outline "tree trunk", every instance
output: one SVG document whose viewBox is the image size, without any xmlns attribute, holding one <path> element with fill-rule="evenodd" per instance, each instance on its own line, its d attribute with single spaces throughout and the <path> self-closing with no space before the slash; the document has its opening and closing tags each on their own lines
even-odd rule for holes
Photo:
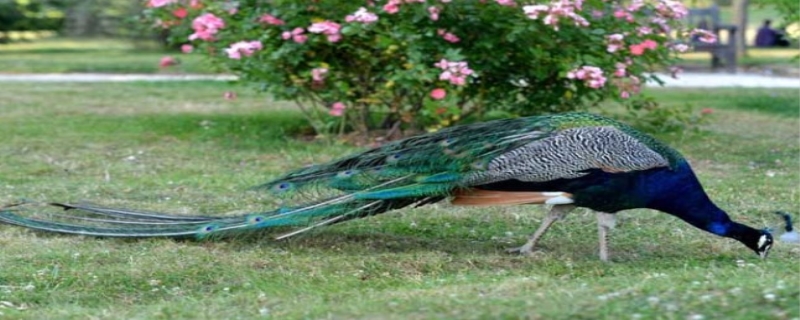
<svg viewBox="0 0 800 320">
<path fill-rule="evenodd" d="M 733 0 L 733 9 L 734 23 L 737 27 L 736 38 L 736 55 L 739 57 L 743 57 L 747 56 L 747 42 L 746 38 L 747 32 L 747 26 L 748 14 L 747 10 L 750 0 Z"/>
</svg>

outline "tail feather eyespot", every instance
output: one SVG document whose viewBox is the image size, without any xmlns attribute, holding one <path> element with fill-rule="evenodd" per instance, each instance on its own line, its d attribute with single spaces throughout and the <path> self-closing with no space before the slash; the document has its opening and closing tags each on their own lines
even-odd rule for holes
<svg viewBox="0 0 800 320">
<path fill-rule="evenodd" d="M 252 225 L 256 225 L 266 220 L 266 217 L 262 215 L 258 214 L 254 215 L 250 215 L 246 217 L 247 224 Z"/>
<path fill-rule="evenodd" d="M 351 169 L 349 170 L 345 170 L 338 173 L 336 175 L 337 178 L 348 178 L 352 177 L 357 174 L 360 173 L 359 170 Z"/>
<path fill-rule="evenodd" d="M 290 182 L 284 182 L 278 182 L 272 185 L 270 188 L 271 191 L 277 194 L 284 193 L 293 189 L 294 188 L 294 184 Z"/>
<path fill-rule="evenodd" d="M 392 154 L 386 157 L 386 163 L 392 164 L 396 164 L 402 157 L 402 154 L 400 153 L 394 153 L 396 154 Z"/>
<path fill-rule="evenodd" d="M 439 145 L 445 147 L 447 147 L 451 145 L 456 142 L 456 139 L 454 138 L 446 138 L 439 142 Z"/>
<path fill-rule="evenodd" d="M 213 233 L 219 229 L 219 225 L 217 224 L 208 224 L 200 227 L 197 232 L 197 237 L 201 239 Z"/>
</svg>

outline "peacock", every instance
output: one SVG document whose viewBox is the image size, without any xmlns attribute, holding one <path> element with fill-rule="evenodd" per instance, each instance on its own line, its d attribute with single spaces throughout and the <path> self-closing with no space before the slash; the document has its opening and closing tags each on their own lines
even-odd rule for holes
<svg viewBox="0 0 800 320">
<path fill-rule="evenodd" d="M 647 208 L 667 213 L 709 233 L 737 240 L 764 259 L 773 245 L 773 237 L 767 229 L 760 230 L 735 221 L 709 199 L 686 159 L 677 151 L 649 136 L 613 119 L 588 113 L 577 112 L 490 121 L 451 127 L 435 132 L 399 140 L 327 163 L 298 169 L 256 188 L 275 197 L 277 205 L 269 211 L 236 216 L 186 216 L 108 208 L 87 204 L 47 203 L 75 214 L 31 215 L 27 206 L 15 205 L 0 208 L 0 221 L 36 230 L 101 237 L 161 237 L 202 239 L 239 234 L 280 227 L 293 231 L 274 237 L 284 239 L 319 227 L 371 216 L 406 207 L 416 207 L 448 200 L 454 206 L 490 206 L 539 204 L 552 206 L 542 223 L 522 246 L 507 250 L 513 253 L 530 254 L 550 227 L 580 206 L 596 212 L 599 242 L 599 259 L 609 261 L 608 236 L 615 223 L 615 213 L 626 209 Z"/>
</svg>

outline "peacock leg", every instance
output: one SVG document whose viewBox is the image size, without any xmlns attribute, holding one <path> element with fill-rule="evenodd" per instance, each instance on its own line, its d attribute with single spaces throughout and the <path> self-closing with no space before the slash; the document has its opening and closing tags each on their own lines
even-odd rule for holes
<svg viewBox="0 0 800 320">
<path fill-rule="evenodd" d="M 509 253 L 530 254 L 538 241 L 544 234 L 556 221 L 561 220 L 570 212 L 576 208 L 572 205 L 554 205 L 551 209 L 540 226 L 523 246 L 509 249 L 506 251 Z"/>
<path fill-rule="evenodd" d="M 599 241 L 599 254 L 600 260 L 606 262 L 609 260 L 608 243 L 608 237 L 610 230 L 614 228 L 616 224 L 616 219 L 614 214 L 607 213 L 596 211 L 598 225 Z"/>
</svg>

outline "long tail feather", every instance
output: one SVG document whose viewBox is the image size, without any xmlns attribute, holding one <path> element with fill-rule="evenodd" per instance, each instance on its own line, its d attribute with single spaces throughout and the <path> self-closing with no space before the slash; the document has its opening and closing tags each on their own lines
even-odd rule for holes
<svg viewBox="0 0 800 320">
<path fill-rule="evenodd" d="M 0 222 L 45 231 L 107 237 L 184 237 L 201 239 L 216 236 L 234 235 L 257 230 L 285 227 L 295 227 L 299 229 L 277 237 L 281 239 L 323 226 L 375 215 L 408 206 L 418 206 L 436 202 L 451 197 L 456 190 L 466 189 L 478 184 L 491 182 L 487 172 L 490 164 L 497 156 L 508 153 L 533 141 L 547 137 L 557 128 L 549 117 L 500 120 L 444 129 L 437 132 L 397 141 L 325 164 L 316 165 L 296 170 L 259 187 L 268 190 L 280 207 L 261 212 L 235 216 L 220 216 L 174 215 L 136 210 L 118 209 L 86 204 L 48 203 L 46 207 L 16 206 L 0 207 Z M 506 203 L 551 203 L 550 194 L 531 194 L 517 195 L 514 200 L 503 199 L 508 195 L 489 197 L 465 196 L 459 201 L 479 205 Z"/>
<path fill-rule="evenodd" d="M 74 209 L 101 214 L 108 216 L 115 216 L 123 218 L 141 218 L 151 220 L 187 221 L 206 221 L 210 219 L 214 219 L 213 217 L 191 216 L 180 216 L 168 215 L 152 212 L 127 210 L 116 208 L 107 208 L 85 204 L 50 203 L 50 205 L 63 208 L 65 211 Z"/>
</svg>

